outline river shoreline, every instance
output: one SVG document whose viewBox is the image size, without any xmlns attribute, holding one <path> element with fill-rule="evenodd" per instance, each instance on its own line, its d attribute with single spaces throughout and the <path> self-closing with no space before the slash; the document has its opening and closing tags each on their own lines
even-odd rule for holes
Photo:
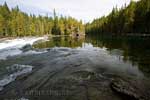
<svg viewBox="0 0 150 100">
<path fill-rule="evenodd" d="M 140 70 L 138 65 L 133 63 L 129 61 L 124 61 L 123 56 L 124 51 L 119 49 L 115 49 L 108 51 L 107 47 L 102 46 L 98 47 L 91 44 L 92 42 L 87 38 L 82 40 L 71 37 L 65 36 L 62 37 L 58 36 L 49 37 L 49 39 L 42 41 L 36 38 L 32 40 L 23 42 L 25 44 L 18 47 L 12 48 L 4 50 L 5 51 L 12 52 L 13 49 L 21 51 L 19 54 L 11 56 L 6 57 L 6 59 L 0 61 L 0 97 L 1 100 L 17 99 L 30 100 L 50 100 L 48 99 L 57 100 L 91 100 L 99 100 L 101 97 L 101 100 L 148 100 L 150 99 L 150 91 L 149 93 L 150 85 L 150 81 L 149 76 L 145 76 L 144 72 Z M 94 43 L 99 43 L 99 42 L 94 40 Z M 83 41 L 87 39 L 89 41 Z"/>
</svg>

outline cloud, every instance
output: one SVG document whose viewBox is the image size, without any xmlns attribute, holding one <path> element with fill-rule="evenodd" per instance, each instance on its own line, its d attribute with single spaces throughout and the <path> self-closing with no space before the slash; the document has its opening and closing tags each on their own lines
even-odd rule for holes
<svg viewBox="0 0 150 100">
<path fill-rule="evenodd" d="M 12 7 L 18 5 L 21 7 L 19 8 L 29 8 L 27 9 L 26 10 L 27 13 L 29 11 L 35 13 L 35 11 L 32 9 L 37 9 L 40 11 L 36 11 L 36 13 L 42 14 L 40 13 L 43 12 L 52 12 L 54 8 L 59 13 L 67 16 L 69 15 L 76 18 L 80 20 L 81 19 L 86 22 L 89 21 L 90 21 L 95 18 L 97 18 L 101 16 L 106 15 L 111 12 L 112 8 L 116 6 L 120 7 L 126 3 L 126 4 L 130 4 L 128 3 L 132 0 L 1 0 L 0 3 L 0 4 L 5 1 Z M 30 10 L 31 9 L 33 10 Z"/>
</svg>

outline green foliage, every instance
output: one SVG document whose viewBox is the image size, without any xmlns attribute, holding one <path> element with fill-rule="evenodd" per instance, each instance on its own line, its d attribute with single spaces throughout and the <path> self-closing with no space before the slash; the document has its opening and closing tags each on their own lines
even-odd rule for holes
<svg viewBox="0 0 150 100">
<path fill-rule="evenodd" d="M 107 16 L 106 17 L 104 16 L 98 19 L 96 19 L 91 23 L 86 24 L 86 33 L 90 34 L 95 33 L 113 34 L 126 35 L 124 34 L 131 33 L 142 33 L 140 34 L 145 33 L 143 34 L 148 33 L 146 34 L 150 33 L 150 0 L 142 0 L 137 2 L 131 1 L 129 5 L 127 7 L 126 5 L 120 9 L 114 8 L 113 9 L 111 13 Z"/>
<path fill-rule="evenodd" d="M 74 29 L 79 27 L 79 32 L 84 32 L 84 27 L 82 23 L 73 18 L 69 17 L 62 17 L 64 16 L 58 17 L 54 9 L 54 17 L 42 16 L 29 15 L 25 13 L 20 11 L 18 6 L 10 10 L 7 5 L 6 2 L 5 4 L 0 6 L 0 37 L 3 36 L 25 36 L 43 35 L 47 34 L 60 35 L 69 35 L 76 32 Z"/>
</svg>

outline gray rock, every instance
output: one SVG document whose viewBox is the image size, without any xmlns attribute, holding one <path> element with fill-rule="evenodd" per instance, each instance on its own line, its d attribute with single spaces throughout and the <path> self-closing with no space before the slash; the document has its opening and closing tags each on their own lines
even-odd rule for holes
<svg viewBox="0 0 150 100">
<path fill-rule="evenodd" d="M 30 44 L 26 44 L 25 46 L 20 49 L 24 52 L 26 52 L 33 49 L 31 45 Z"/>
<path fill-rule="evenodd" d="M 125 96 L 126 98 L 130 98 L 132 100 L 150 100 L 150 96 L 149 89 L 146 87 L 148 87 L 147 84 L 145 84 L 144 80 L 140 81 L 135 80 L 131 79 L 133 80 L 127 79 L 129 80 L 125 79 L 117 78 L 119 79 L 114 79 L 111 84 L 111 86 L 112 90 L 120 94 Z"/>
</svg>

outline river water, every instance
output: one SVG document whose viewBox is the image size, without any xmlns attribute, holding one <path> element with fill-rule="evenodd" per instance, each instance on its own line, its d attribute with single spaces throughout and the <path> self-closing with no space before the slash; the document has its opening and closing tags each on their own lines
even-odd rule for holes
<svg viewBox="0 0 150 100">
<path fill-rule="evenodd" d="M 99 100 L 100 97 L 103 100 L 120 100 L 145 98 L 149 98 L 146 94 L 150 93 L 148 90 L 150 85 L 149 86 L 150 70 L 150 49 L 149 38 L 135 37 L 129 37 L 121 38 L 123 37 L 102 36 L 96 35 L 94 36 L 89 36 L 77 38 L 67 36 L 47 37 L 37 37 L 23 38 L 8 40 L 6 39 L 0 42 L 0 98 L 5 99 L 34 100 L 94 100 Z M 119 79 L 126 81 L 122 83 L 116 83 L 119 88 L 119 90 L 115 88 L 115 92 L 112 84 L 116 84 L 115 81 Z M 127 97 L 122 96 L 122 94 L 126 96 L 127 94 Z M 141 86 L 143 88 L 136 88 Z M 121 92 L 121 95 L 117 93 Z M 136 93 L 133 91 L 139 91 Z M 122 86 L 124 89 L 121 90 Z M 135 89 L 132 87 L 136 87 Z"/>
</svg>

